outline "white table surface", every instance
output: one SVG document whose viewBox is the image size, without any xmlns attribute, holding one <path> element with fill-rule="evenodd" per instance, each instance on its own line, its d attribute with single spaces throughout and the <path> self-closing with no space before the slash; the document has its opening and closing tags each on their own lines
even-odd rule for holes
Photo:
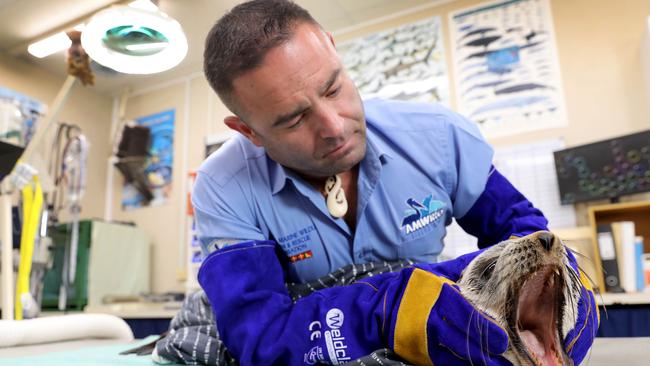
<svg viewBox="0 0 650 366">
<path fill-rule="evenodd" d="M 586 366 L 646 366 L 650 365 L 650 337 L 635 337 L 631 338 L 596 338 L 591 350 L 581 365 Z"/>
<path fill-rule="evenodd" d="M 650 337 L 640 337 L 636 338 L 596 338 L 590 353 L 581 365 L 584 366 L 646 366 L 650 365 Z M 81 349 L 80 348 L 129 343 L 122 340 L 80 340 L 75 341 L 7 348 L 0 348 L 0 359 L 3 357 L 12 357 L 30 355 L 36 355 L 59 351 Z"/>
</svg>

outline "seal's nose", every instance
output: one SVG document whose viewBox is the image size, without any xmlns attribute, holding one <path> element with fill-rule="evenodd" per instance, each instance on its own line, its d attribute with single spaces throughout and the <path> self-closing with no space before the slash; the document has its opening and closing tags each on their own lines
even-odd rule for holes
<svg viewBox="0 0 650 366">
<path fill-rule="evenodd" d="M 538 235 L 538 238 L 541 243 L 545 249 L 550 251 L 552 247 L 554 239 L 554 235 L 551 233 L 547 232 L 543 232 Z"/>
</svg>

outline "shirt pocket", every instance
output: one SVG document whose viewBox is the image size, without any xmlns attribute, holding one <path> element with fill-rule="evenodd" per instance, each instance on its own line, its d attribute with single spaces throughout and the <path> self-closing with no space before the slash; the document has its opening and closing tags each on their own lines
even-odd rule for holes
<svg viewBox="0 0 650 366">
<path fill-rule="evenodd" d="M 396 249 L 399 259 L 413 259 L 417 261 L 433 261 L 442 250 L 442 237 L 445 231 L 444 226 L 441 222 L 433 222 L 409 234 L 400 236 L 402 240 L 396 244 Z"/>
</svg>

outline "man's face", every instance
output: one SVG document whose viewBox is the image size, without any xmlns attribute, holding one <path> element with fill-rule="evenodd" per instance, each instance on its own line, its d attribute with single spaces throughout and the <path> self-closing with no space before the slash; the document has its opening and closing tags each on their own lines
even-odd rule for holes
<svg viewBox="0 0 650 366">
<path fill-rule="evenodd" d="M 343 68 L 331 38 L 316 26 L 302 23 L 296 26 L 293 37 L 283 44 L 270 50 L 259 67 L 245 73 L 233 81 L 234 100 L 238 107 L 240 116 L 226 118 L 226 124 L 242 133 L 258 146 L 263 146 L 273 160 L 308 177 L 324 177 L 352 169 L 366 154 L 365 130 L 365 120 L 362 103 L 356 88 Z"/>
</svg>

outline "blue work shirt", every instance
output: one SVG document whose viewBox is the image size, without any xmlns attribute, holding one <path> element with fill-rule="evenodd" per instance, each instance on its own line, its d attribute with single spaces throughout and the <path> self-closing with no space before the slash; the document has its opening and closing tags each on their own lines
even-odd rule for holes
<svg viewBox="0 0 650 366">
<path fill-rule="evenodd" d="M 380 100 L 364 101 L 367 130 L 367 152 L 359 167 L 356 230 L 352 231 L 342 218 L 336 219 L 329 215 L 323 195 L 297 174 L 270 159 L 263 148 L 255 146 L 239 133 L 209 157 L 199 168 L 192 196 L 199 236 L 204 252 L 214 252 L 218 239 L 261 240 L 275 240 L 282 248 L 288 264 L 289 281 L 298 282 L 312 281 L 348 264 L 396 260 L 408 258 L 421 262 L 436 262 L 438 254 L 442 251 L 445 228 L 454 217 L 462 219 L 484 190 L 490 169 L 493 151 L 481 136 L 475 124 L 461 116 L 439 105 Z"/>
</svg>

